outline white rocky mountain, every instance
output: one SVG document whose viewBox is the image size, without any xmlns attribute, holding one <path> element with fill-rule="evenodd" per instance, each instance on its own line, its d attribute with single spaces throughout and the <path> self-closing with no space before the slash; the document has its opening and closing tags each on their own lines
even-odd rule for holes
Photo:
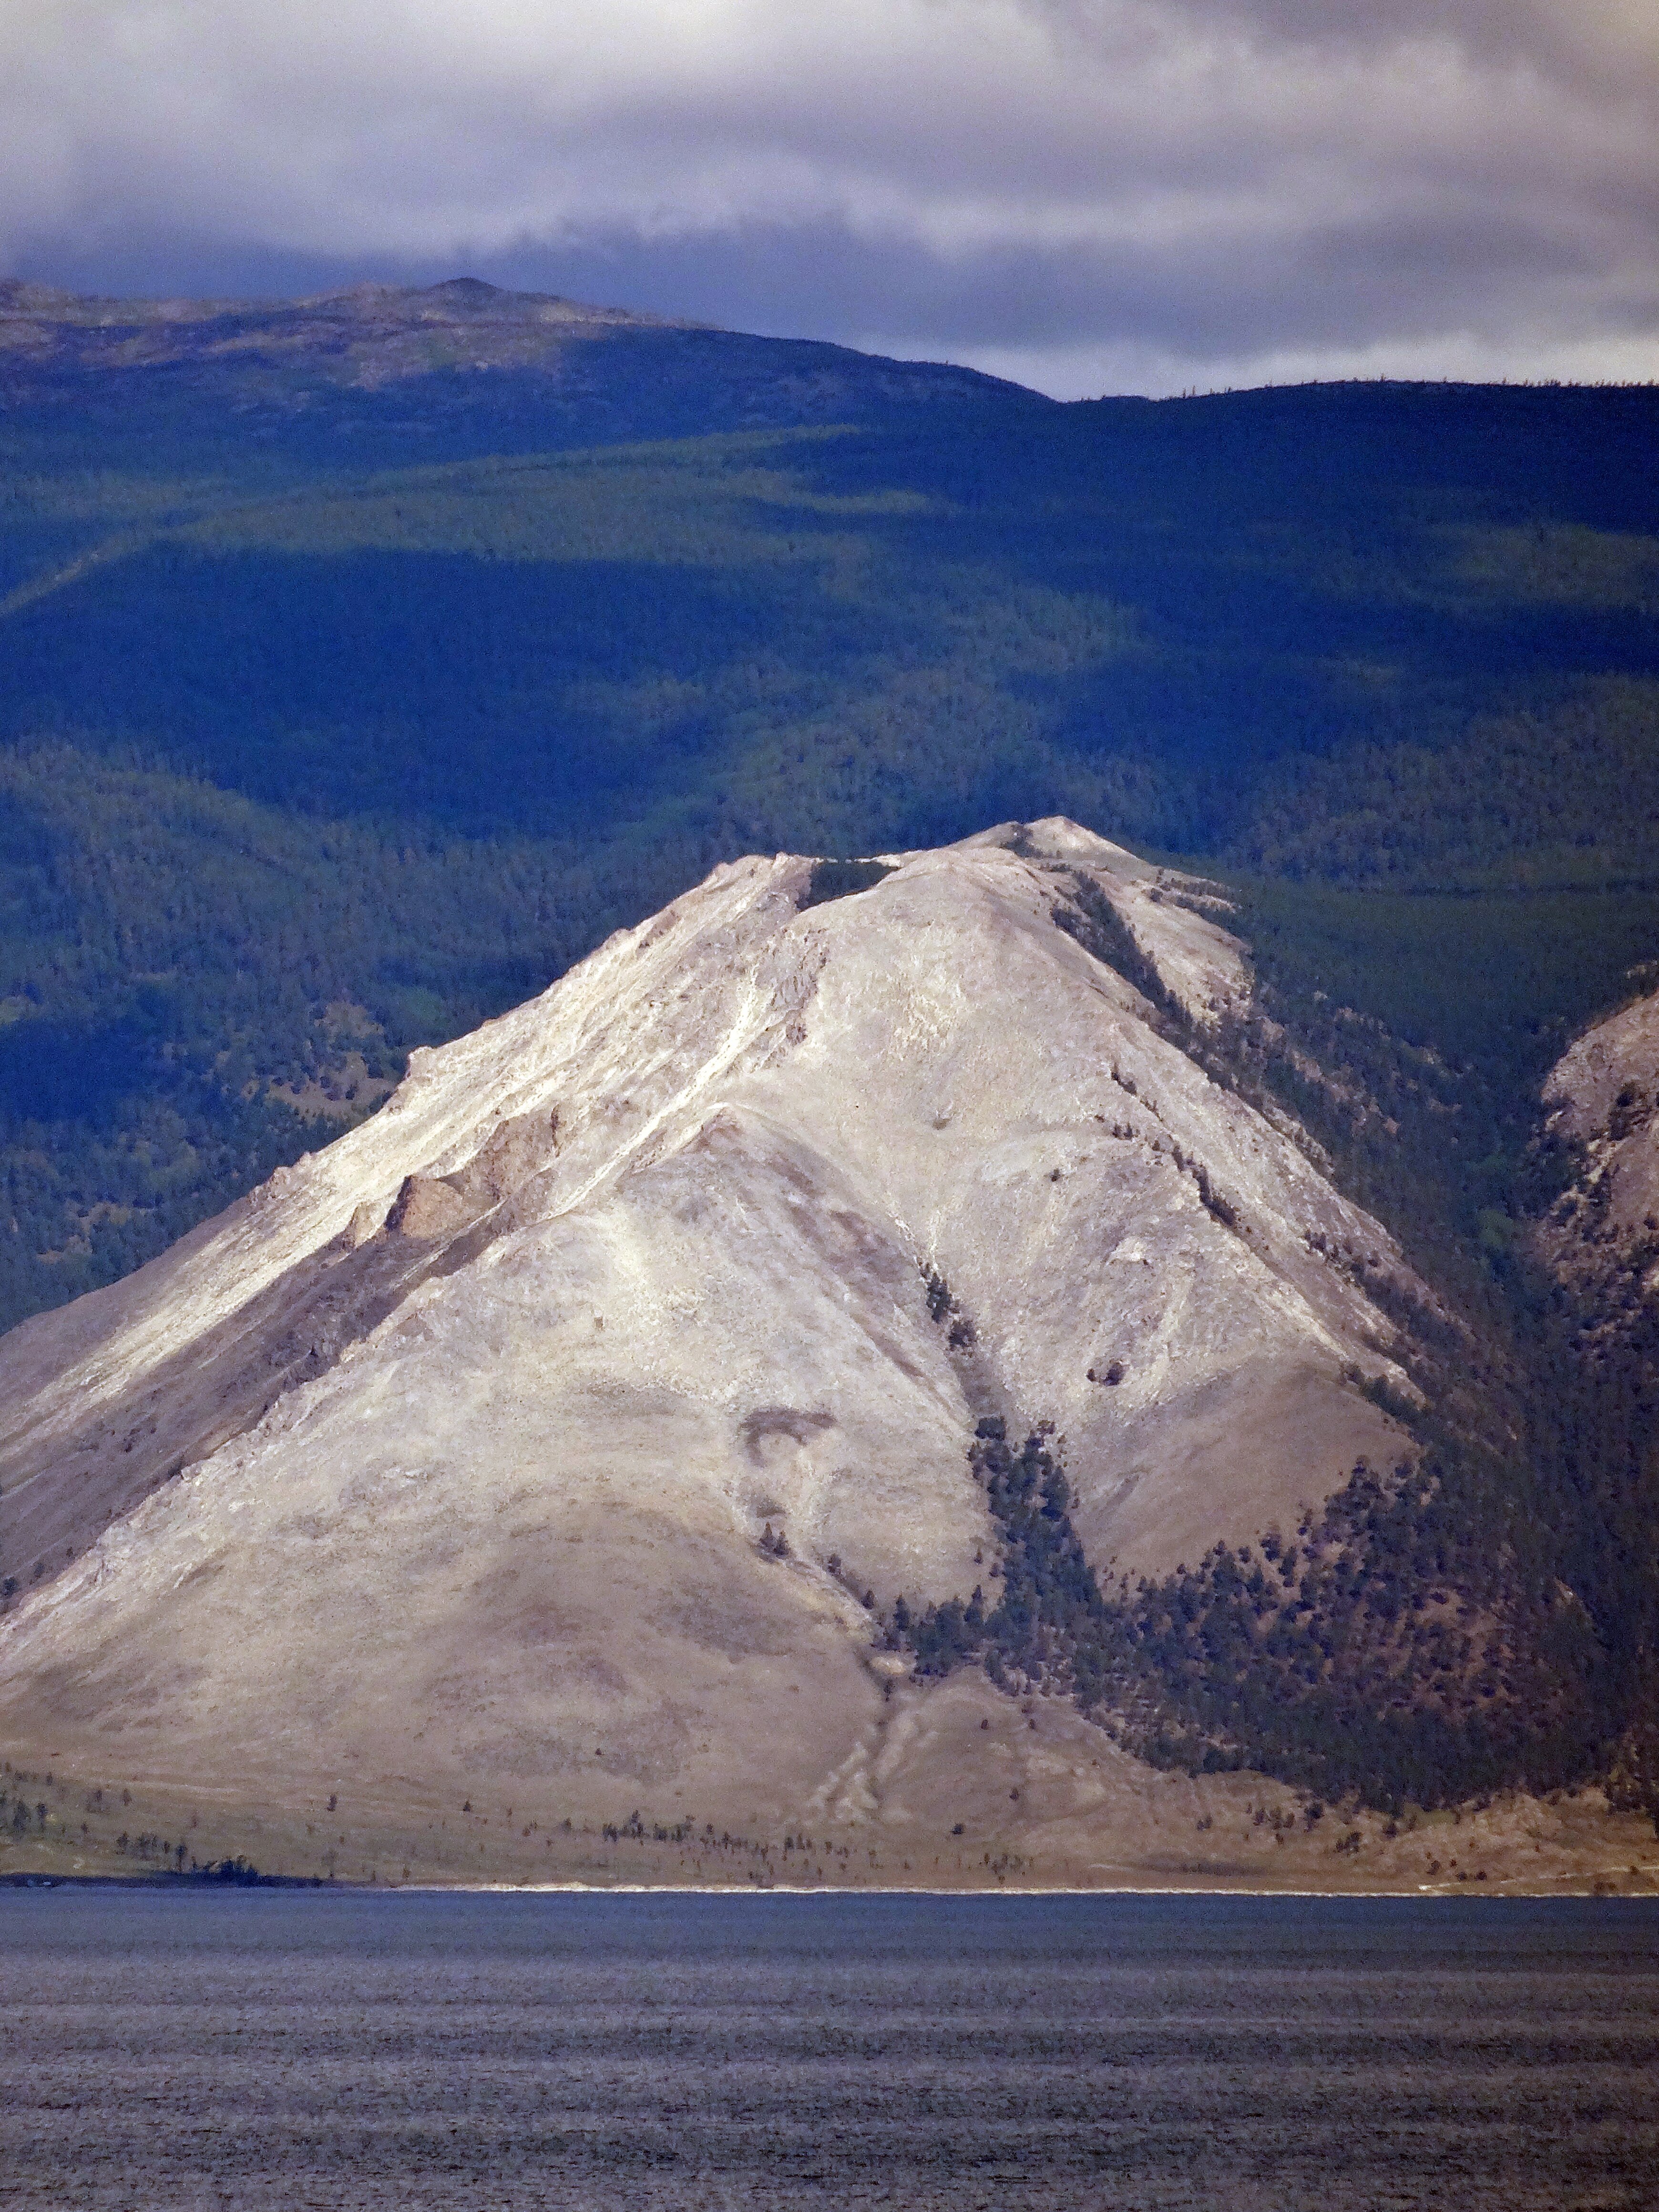
<svg viewBox="0 0 1659 2212">
<path fill-rule="evenodd" d="M 349 1784 L 360 1805 L 432 1802 L 482 1779 L 591 1815 L 683 1803 L 736 1821 L 856 1813 L 884 1669 L 863 1598 L 939 1600 L 992 1582 L 996 1543 L 964 1452 L 980 1416 L 1056 1424 L 1079 1497 L 1075 1521 L 1097 1565 L 1154 1572 L 1292 1516 L 1366 1455 L 1385 1464 L 1403 1440 L 1353 1377 L 1402 1379 L 1397 1333 L 1363 1285 L 1406 1272 L 1385 1231 L 1336 1194 L 1309 1148 L 1206 1073 L 1191 1048 L 1249 999 L 1248 966 L 1212 910 L 1124 850 L 1057 820 L 900 856 L 873 889 L 806 905 L 814 863 L 787 854 L 726 865 L 655 918 L 617 935 L 542 996 L 450 1046 L 419 1054 L 385 1109 L 118 1285 L 24 1324 L 0 1343 L 0 1540 L 23 1591 L 0 1626 L 0 1743 L 91 1772 L 136 1774 L 275 1805 Z M 1130 975 L 1185 1011 L 1161 1013 Z"/>
</svg>

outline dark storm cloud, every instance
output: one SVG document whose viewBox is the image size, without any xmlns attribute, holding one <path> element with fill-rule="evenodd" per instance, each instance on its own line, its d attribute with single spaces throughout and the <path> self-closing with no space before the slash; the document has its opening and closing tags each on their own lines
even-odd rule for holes
<svg viewBox="0 0 1659 2212">
<path fill-rule="evenodd" d="M 283 291 L 454 270 L 713 320 L 968 358 L 1066 391 L 1389 368 L 1415 373 L 1652 374 L 1659 365 L 1659 38 L 1650 7 L 1456 0 L 850 0 L 810 10 L 772 0 L 300 0 L 283 11 L 236 0 L 0 0 L 0 259 L 43 279 L 117 290 Z"/>
</svg>

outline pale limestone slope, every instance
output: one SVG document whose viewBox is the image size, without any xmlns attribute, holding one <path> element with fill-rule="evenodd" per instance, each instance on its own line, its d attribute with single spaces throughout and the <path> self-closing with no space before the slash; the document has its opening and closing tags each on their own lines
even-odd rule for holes
<svg viewBox="0 0 1659 2212">
<path fill-rule="evenodd" d="M 963 1456 L 976 1413 L 1060 1424 L 1094 1555 L 1155 1568 L 1261 1528 L 1400 1441 L 1344 1372 L 1389 1373 L 1393 1330 L 1329 1251 L 1400 1268 L 1383 1231 L 1338 1198 L 1301 1152 L 1155 1027 L 1140 994 L 1054 922 L 1081 867 L 1130 923 L 1170 989 L 1206 1019 L 1249 994 L 1237 947 L 1212 921 L 1163 896 L 1143 864 L 1065 823 L 908 857 L 872 891 L 798 913 L 811 864 L 785 856 L 726 866 L 650 922 L 620 934 L 540 999 L 416 1063 L 385 1109 L 130 1279 L 0 1342 L 7 1555 L 35 1551 L 55 1574 L 0 1626 L 0 1733 L 79 1759 L 280 1799 L 334 1775 L 383 1800 L 490 1774 L 614 1814 L 619 1790 L 764 1821 L 821 1797 L 881 1704 L 860 1591 L 938 1598 L 987 1578 L 993 1539 Z M 928 1316 L 924 1265 L 949 1283 L 967 1344 Z M 789 1560 L 758 1548 L 766 1522 L 788 1532 Z"/>
</svg>

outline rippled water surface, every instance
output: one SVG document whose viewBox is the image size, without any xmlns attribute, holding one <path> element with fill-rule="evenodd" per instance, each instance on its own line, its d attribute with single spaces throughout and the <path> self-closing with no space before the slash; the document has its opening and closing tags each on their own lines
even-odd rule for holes
<svg viewBox="0 0 1659 2212">
<path fill-rule="evenodd" d="M 10 2207 L 376 2209 L 842 2207 L 1206 2208 L 1206 2212 L 1443 2206 L 1464 2212 L 1659 2206 L 1659 1910 L 1639 1903 L 1166 1899 L 840 1899 L 157 1893 L 64 1889 L 0 1892 L 0 2193 Z"/>
</svg>

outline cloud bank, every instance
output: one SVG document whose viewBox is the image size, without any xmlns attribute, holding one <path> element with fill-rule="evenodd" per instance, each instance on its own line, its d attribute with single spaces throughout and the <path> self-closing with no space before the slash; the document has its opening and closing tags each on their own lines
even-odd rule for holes
<svg viewBox="0 0 1659 2212">
<path fill-rule="evenodd" d="M 476 275 L 717 322 L 971 362 L 1066 395 L 1351 374 L 1650 377 L 1659 374 L 1659 21 L 1648 0 L 0 0 L 0 268 L 55 283 L 123 292 L 290 291 L 373 276 Z"/>
</svg>

